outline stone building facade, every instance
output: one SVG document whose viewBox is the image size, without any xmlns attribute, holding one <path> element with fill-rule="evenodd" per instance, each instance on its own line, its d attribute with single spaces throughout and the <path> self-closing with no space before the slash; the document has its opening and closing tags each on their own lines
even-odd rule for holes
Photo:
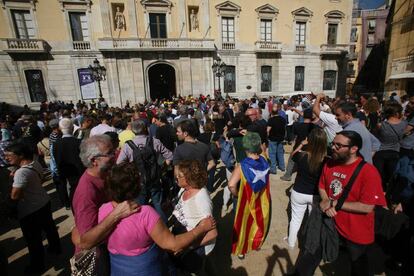
<svg viewBox="0 0 414 276">
<path fill-rule="evenodd" d="M 98 93 L 87 68 L 97 58 L 106 68 L 106 81 L 101 82 L 103 96 L 112 105 L 124 105 L 127 101 L 134 102 L 177 95 L 213 94 L 220 86 L 222 94 L 239 97 L 249 97 L 253 95 L 279 95 L 323 91 L 332 96 L 345 93 L 346 76 L 352 13 L 352 1 L 342 0 L 293 0 L 289 1 L 271 0 L 246 1 L 200 0 L 4 0 L 0 2 L 0 93 L 2 101 L 20 105 L 38 106 L 40 100 L 54 100 L 75 101 L 97 97 Z M 219 58 L 227 64 L 220 78 L 213 74 L 212 65 Z"/>
<path fill-rule="evenodd" d="M 386 96 L 390 96 L 394 92 L 400 95 L 408 94 L 410 96 L 414 96 L 414 42 L 412 38 L 414 31 L 414 0 L 407 1 L 395 0 L 391 6 L 390 13 L 390 31 L 387 67 L 385 81 L 385 88 Z"/>
<path fill-rule="evenodd" d="M 382 95 L 383 85 L 383 75 L 382 71 L 383 63 L 378 61 L 384 59 L 384 50 L 385 33 L 387 25 L 386 19 L 390 8 L 387 3 L 375 9 L 360 9 L 359 6 L 354 7 L 351 34 L 351 40 L 349 58 L 348 78 L 347 83 L 352 90 L 352 94 L 357 94 L 374 93 L 378 96 Z M 373 75 L 377 75 L 377 79 L 373 79 Z M 359 75 L 360 71 L 364 74 Z"/>
</svg>

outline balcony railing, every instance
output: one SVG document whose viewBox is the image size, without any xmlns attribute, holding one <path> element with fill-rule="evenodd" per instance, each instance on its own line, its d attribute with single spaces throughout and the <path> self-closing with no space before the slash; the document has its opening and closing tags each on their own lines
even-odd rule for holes
<svg viewBox="0 0 414 276">
<path fill-rule="evenodd" d="M 234 50 L 235 48 L 235 42 L 222 42 L 222 50 Z"/>
<path fill-rule="evenodd" d="M 90 42 L 88 41 L 73 41 L 73 50 L 80 51 L 89 51 L 91 48 Z"/>
<path fill-rule="evenodd" d="M 414 76 L 414 55 L 410 55 L 401 58 L 393 59 L 391 65 L 391 70 L 390 74 L 389 79 L 398 79 L 413 78 Z"/>
<path fill-rule="evenodd" d="M 105 38 L 98 41 L 98 48 L 101 50 L 139 50 L 143 51 L 160 50 L 203 50 L 214 51 L 214 40 L 208 39 L 119 39 Z"/>
<path fill-rule="evenodd" d="M 5 52 L 16 53 L 44 53 L 48 51 L 48 47 L 47 43 L 43 40 L 39 39 L 4 39 L 2 45 L 3 43 L 2 48 Z"/>
<path fill-rule="evenodd" d="M 320 48 L 321 50 L 321 54 L 333 55 L 342 54 L 343 54 L 349 51 L 349 45 L 347 44 L 322 44 Z"/>
<path fill-rule="evenodd" d="M 265 41 L 256 41 L 255 43 L 256 47 L 256 51 L 271 52 L 281 52 L 282 48 L 282 46 L 281 42 Z"/>
<path fill-rule="evenodd" d="M 295 48 L 296 51 L 299 52 L 305 52 L 306 50 L 306 45 L 296 45 Z"/>
</svg>

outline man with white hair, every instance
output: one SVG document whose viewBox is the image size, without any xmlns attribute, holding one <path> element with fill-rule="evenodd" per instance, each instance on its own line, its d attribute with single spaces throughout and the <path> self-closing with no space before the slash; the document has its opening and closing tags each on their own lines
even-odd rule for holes
<svg viewBox="0 0 414 276">
<path fill-rule="evenodd" d="M 109 201 L 104 189 L 104 181 L 115 161 L 115 153 L 109 135 L 96 135 L 82 141 L 80 148 L 80 158 L 86 169 L 80 179 L 73 198 L 73 211 L 76 226 L 72 232 L 72 240 L 76 247 L 76 252 L 80 252 L 83 249 L 89 249 L 96 246 L 99 254 L 96 263 L 97 275 L 110 275 L 109 270 L 109 255 L 107 249 L 107 245 L 104 241 L 110 234 L 121 219 L 137 212 L 138 206 L 135 202 L 129 201 L 125 201 L 117 205 L 114 209 L 103 221 L 98 224 L 98 211 L 101 205 Z"/>
<path fill-rule="evenodd" d="M 74 193 L 78 182 L 85 169 L 79 157 L 81 140 L 77 139 L 72 135 L 74 127 L 71 119 L 63 118 L 59 123 L 59 127 L 62 133 L 62 138 L 57 141 L 54 146 L 54 157 L 57 167 L 59 175 L 59 181 L 57 185 L 57 192 L 62 203 L 68 210 L 70 208 Z M 68 196 L 67 183 L 69 183 L 70 191 Z"/>
</svg>

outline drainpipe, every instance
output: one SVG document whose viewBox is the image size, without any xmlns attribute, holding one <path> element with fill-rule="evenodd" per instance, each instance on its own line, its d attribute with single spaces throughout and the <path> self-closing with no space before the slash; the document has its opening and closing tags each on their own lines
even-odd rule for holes
<svg viewBox="0 0 414 276">
<path fill-rule="evenodd" d="M 142 68 L 143 80 L 144 88 L 144 92 L 145 102 L 147 99 L 147 82 L 146 80 L 148 76 L 145 72 L 144 67 L 143 59 L 142 58 L 142 54 L 141 56 L 141 64 Z"/>
<path fill-rule="evenodd" d="M 122 98 L 122 95 L 120 81 L 119 69 L 118 64 L 118 59 L 115 55 L 115 62 L 117 74 L 117 78 L 119 93 L 120 101 L 121 109 L 123 104 Z"/>
</svg>

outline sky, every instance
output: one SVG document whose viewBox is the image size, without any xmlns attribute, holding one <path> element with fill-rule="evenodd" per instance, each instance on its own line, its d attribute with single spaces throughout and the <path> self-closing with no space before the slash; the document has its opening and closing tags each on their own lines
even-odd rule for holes
<svg viewBox="0 0 414 276">
<path fill-rule="evenodd" d="M 369 9 L 376 8 L 384 4 L 385 0 L 360 0 L 360 8 L 365 9 Z"/>
</svg>

